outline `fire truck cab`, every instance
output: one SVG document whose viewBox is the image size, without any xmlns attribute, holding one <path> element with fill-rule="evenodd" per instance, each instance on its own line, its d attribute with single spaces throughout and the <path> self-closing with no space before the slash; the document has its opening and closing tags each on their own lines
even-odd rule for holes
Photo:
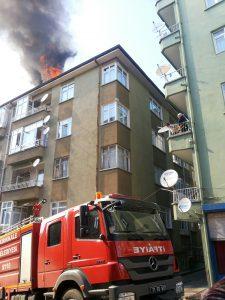
<svg viewBox="0 0 225 300">
<path fill-rule="evenodd" d="M 183 285 L 180 277 L 174 275 L 174 257 L 172 245 L 156 206 L 139 200 L 129 199 L 125 196 L 113 194 L 103 198 L 75 207 L 43 220 L 37 218 L 31 223 L 0 236 L 0 284 L 1 288 L 0 299 L 4 300 L 29 299 L 27 300 L 46 299 L 78 300 L 89 299 L 129 300 L 146 299 L 180 299 L 183 294 Z"/>
</svg>

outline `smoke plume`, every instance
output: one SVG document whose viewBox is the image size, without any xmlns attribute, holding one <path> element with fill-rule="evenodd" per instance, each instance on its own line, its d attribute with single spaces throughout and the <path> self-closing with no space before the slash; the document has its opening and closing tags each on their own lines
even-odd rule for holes
<svg viewBox="0 0 225 300">
<path fill-rule="evenodd" d="M 66 59 L 75 55 L 74 51 L 71 47 L 71 36 L 66 29 L 68 17 L 65 7 L 67 1 L 63 0 L 2 0 L 0 6 L 0 32 L 6 33 L 9 40 L 20 54 L 22 63 L 24 67 L 29 73 L 34 84 L 38 84 L 43 80 L 42 75 L 42 70 L 40 60 L 44 56 L 46 64 L 54 68 L 63 69 Z"/>
</svg>

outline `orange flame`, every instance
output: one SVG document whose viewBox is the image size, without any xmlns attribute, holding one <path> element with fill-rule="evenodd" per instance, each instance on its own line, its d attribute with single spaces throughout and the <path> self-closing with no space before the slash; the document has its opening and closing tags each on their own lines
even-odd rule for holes
<svg viewBox="0 0 225 300">
<path fill-rule="evenodd" d="M 42 55 L 40 58 L 41 69 L 42 77 L 43 81 L 46 81 L 55 77 L 56 77 L 62 73 L 62 71 L 61 69 L 57 67 L 49 66 L 47 63 L 47 59 L 45 55 Z"/>
</svg>

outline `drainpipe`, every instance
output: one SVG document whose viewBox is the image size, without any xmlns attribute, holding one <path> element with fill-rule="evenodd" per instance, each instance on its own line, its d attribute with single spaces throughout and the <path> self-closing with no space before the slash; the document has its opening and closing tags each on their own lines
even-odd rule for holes
<svg viewBox="0 0 225 300">
<path fill-rule="evenodd" d="M 98 94 L 97 111 L 97 136 L 96 151 L 97 155 L 96 164 L 96 192 L 100 191 L 99 190 L 99 174 L 100 152 L 99 146 L 100 142 L 100 121 L 101 113 L 100 96 L 101 78 L 101 70 L 100 65 L 96 59 L 95 62 L 98 68 Z"/>
<path fill-rule="evenodd" d="M 203 190 L 201 172 L 198 150 L 195 127 L 194 126 L 194 111 L 192 103 L 192 97 L 189 82 L 189 78 L 187 70 L 188 66 L 187 65 L 187 60 L 183 38 L 183 31 L 182 24 L 180 16 L 181 9 L 180 8 L 180 4 L 179 0 L 175 0 L 175 4 L 177 16 L 180 28 L 181 47 L 180 51 L 181 57 L 181 62 L 185 69 L 186 80 L 187 84 L 187 95 L 186 99 L 187 109 L 190 114 L 191 118 L 191 123 L 193 138 L 194 144 L 193 142 L 194 152 L 193 158 L 194 162 L 197 185 L 199 186 L 200 192 L 200 199 L 204 200 L 203 199 Z M 213 282 L 212 264 L 210 257 L 210 250 L 208 236 L 207 224 L 204 212 L 202 212 L 201 223 L 201 230 L 203 249 L 206 268 L 207 277 L 209 285 L 212 286 Z"/>
</svg>

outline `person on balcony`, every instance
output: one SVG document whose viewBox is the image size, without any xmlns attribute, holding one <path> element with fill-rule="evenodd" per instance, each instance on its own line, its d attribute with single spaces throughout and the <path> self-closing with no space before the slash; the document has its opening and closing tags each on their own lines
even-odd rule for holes
<svg viewBox="0 0 225 300">
<path fill-rule="evenodd" d="M 177 118 L 178 118 L 179 130 L 180 132 L 184 132 L 188 131 L 188 124 L 187 122 L 189 121 L 185 115 L 181 113 L 178 113 Z"/>
</svg>

